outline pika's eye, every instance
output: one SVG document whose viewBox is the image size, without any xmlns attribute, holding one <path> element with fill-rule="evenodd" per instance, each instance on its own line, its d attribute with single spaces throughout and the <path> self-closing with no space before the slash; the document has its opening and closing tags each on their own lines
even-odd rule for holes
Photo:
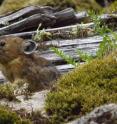
<svg viewBox="0 0 117 124">
<path fill-rule="evenodd" d="M 5 46 L 5 42 L 0 42 L 0 47 L 4 47 Z"/>
</svg>

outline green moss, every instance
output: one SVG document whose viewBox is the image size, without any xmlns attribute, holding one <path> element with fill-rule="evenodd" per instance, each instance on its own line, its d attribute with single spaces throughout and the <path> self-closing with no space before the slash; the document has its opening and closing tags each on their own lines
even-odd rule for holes
<svg viewBox="0 0 117 124">
<path fill-rule="evenodd" d="M 91 63 L 83 65 L 68 73 L 62 76 L 57 82 L 55 86 L 52 91 L 48 94 L 46 101 L 46 108 L 48 115 L 50 115 L 51 120 L 50 120 L 52 124 L 56 124 L 61 122 L 63 121 L 67 121 L 85 114 L 93 109 L 98 106 L 108 103 L 117 103 L 117 59 L 114 58 L 117 58 L 117 51 L 116 53 L 109 56 L 101 60 L 96 59 L 91 62 Z"/>
<path fill-rule="evenodd" d="M 4 0 L 4 1 L 1 7 L 0 8 L 0 14 L 14 11 L 26 6 L 26 4 L 27 0 Z"/>
<path fill-rule="evenodd" d="M 0 124 L 30 124 L 32 123 L 28 120 L 20 118 L 15 112 L 13 112 L 8 108 L 1 106 L 0 107 Z"/>
<path fill-rule="evenodd" d="M 71 6 L 69 7 L 74 7 L 75 9 L 75 3 L 74 2 L 75 0 L 70 1 L 72 0 L 17 0 L 19 1 L 15 0 L 4 0 L 4 1 L 1 7 L 0 8 L 0 12 L 1 14 L 4 13 L 10 12 L 16 10 L 21 9 L 19 8 L 25 7 L 31 5 L 45 5 L 58 6 L 62 8 L 68 7 Z"/>
<path fill-rule="evenodd" d="M 4 1 L 1 7 L 0 8 L 0 14 L 9 12 L 20 9 L 20 8 L 25 7 L 31 5 L 47 5 L 47 6 L 49 5 L 54 7 L 58 7 L 62 9 L 69 7 L 71 7 L 77 10 L 84 10 L 91 9 L 98 10 L 103 9 L 94 1 L 96 0 L 4 0 Z"/>
<path fill-rule="evenodd" d="M 101 6 L 97 4 L 95 0 L 4 0 L 4 1 L 1 7 L 0 8 L 0 14 L 9 12 L 20 9 L 20 8 L 25 7 L 31 5 L 49 5 L 55 7 L 61 7 L 59 8 L 63 9 L 67 7 L 71 7 L 79 11 L 84 10 L 93 10 L 97 11 L 102 10 L 102 7 Z M 115 11 L 117 7 L 117 3 L 116 1 L 113 3 L 108 7 L 104 9 L 104 13 L 105 11 L 108 12 Z"/>
<path fill-rule="evenodd" d="M 12 11 L 17 10 L 23 7 L 25 7 L 31 5 L 49 5 L 54 7 L 58 6 L 62 9 L 66 8 L 67 7 L 72 7 L 76 9 L 77 10 L 92 10 L 92 9 L 96 11 L 102 10 L 102 7 L 98 5 L 95 1 L 96 0 L 17 0 L 19 1 L 13 0 L 4 0 L 4 1 L 1 7 L 0 8 L 0 13 L 6 13 Z M 104 11 L 111 12 L 111 11 L 115 11 L 117 7 L 115 6 L 117 6 L 117 2 L 115 2 L 108 7 L 104 9 Z"/>
<path fill-rule="evenodd" d="M 102 7 L 98 4 L 97 4 L 95 0 L 76 0 L 77 10 L 81 10 L 79 11 L 84 10 L 82 11 L 87 10 L 91 10 L 98 11 L 102 10 Z"/>
</svg>

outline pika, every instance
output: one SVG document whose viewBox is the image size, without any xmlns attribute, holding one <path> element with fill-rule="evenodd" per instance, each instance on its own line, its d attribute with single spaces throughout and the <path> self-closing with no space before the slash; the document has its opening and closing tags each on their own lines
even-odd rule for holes
<svg viewBox="0 0 117 124">
<path fill-rule="evenodd" d="M 36 46 L 37 46 L 35 42 L 22 39 L 22 38 L 14 36 L 6 36 L 8 37 L 4 37 L 0 38 L 0 60 L 1 70 L 4 75 L 7 79 L 9 81 L 12 83 L 13 83 L 17 80 L 25 80 L 29 85 L 29 90 L 33 92 L 34 91 L 41 90 L 49 86 L 50 86 L 51 82 L 52 82 L 58 78 L 60 74 L 59 73 L 57 69 L 47 60 L 44 58 L 39 56 L 39 54 L 36 54 L 35 49 L 36 51 Z"/>
</svg>

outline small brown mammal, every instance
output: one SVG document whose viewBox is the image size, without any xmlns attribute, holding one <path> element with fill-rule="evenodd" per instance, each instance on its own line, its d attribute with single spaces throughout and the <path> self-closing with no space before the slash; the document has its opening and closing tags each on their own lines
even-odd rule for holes
<svg viewBox="0 0 117 124">
<path fill-rule="evenodd" d="M 20 79 L 24 80 L 29 83 L 29 87 L 30 91 L 41 90 L 45 88 L 45 87 L 50 85 L 53 80 L 56 80 L 59 75 L 59 73 L 55 67 L 51 65 L 51 63 L 47 60 L 46 59 L 41 57 L 35 53 L 36 45 L 36 43 L 32 41 L 27 41 L 19 37 L 11 36 L 7 37 L 4 37 L 0 39 L 0 63 L 2 68 L 1 69 L 6 78 L 11 82 L 15 82 L 15 81 Z"/>
</svg>

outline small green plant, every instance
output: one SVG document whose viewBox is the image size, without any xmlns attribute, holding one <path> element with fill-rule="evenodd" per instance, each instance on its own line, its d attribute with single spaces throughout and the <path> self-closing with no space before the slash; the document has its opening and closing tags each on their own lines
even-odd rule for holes
<svg viewBox="0 0 117 124">
<path fill-rule="evenodd" d="M 50 32 L 46 32 L 45 29 L 40 30 L 40 28 L 42 25 L 40 23 L 37 29 L 36 33 L 33 37 L 34 40 L 38 42 L 42 42 L 46 40 L 50 40 L 52 38 L 52 34 Z"/>
<path fill-rule="evenodd" d="M 98 17 L 95 13 L 96 12 L 91 12 L 93 11 L 89 12 L 89 15 L 94 23 L 94 28 L 95 32 L 103 37 L 103 39 L 99 46 L 99 48 L 96 54 L 96 57 L 100 58 L 104 56 L 109 54 L 110 52 L 114 51 L 117 47 L 117 34 L 112 31 L 112 30 L 108 28 L 108 26 L 104 24 L 99 15 Z M 112 36 L 109 36 L 109 32 L 111 35 Z"/>
<path fill-rule="evenodd" d="M 64 59 L 67 63 L 72 65 L 76 67 L 77 65 L 78 67 L 78 64 L 73 58 L 68 55 L 66 55 L 63 51 L 58 49 L 59 48 L 51 47 L 52 50 L 59 56 Z"/>
<path fill-rule="evenodd" d="M 95 59 L 95 57 L 91 55 L 80 50 L 77 50 L 77 52 L 79 56 L 81 59 L 82 60 L 86 62 L 90 62 L 94 57 Z"/>
</svg>

